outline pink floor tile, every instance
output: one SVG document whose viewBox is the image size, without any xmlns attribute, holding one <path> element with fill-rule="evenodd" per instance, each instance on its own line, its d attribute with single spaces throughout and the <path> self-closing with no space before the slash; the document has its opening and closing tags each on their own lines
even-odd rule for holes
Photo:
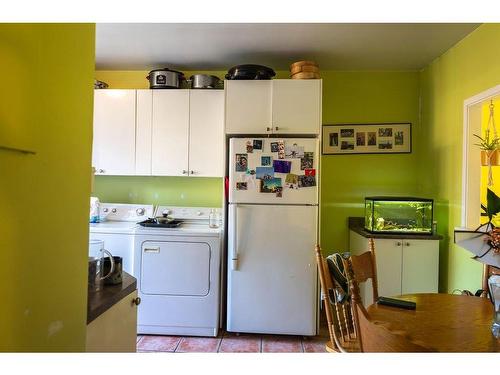
<svg viewBox="0 0 500 375">
<path fill-rule="evenodd" d="M 281 336 L 265 336 L 262 340 L 262 353 L 292 353 L 303 352 L 302 346 L 300 338 L 295 337 Z"/>
<path fill-rule="evenodd" d="M 171 352 L 175 351 L 181 339 L 182 338 L 173 336 L 160 336 L 144 335 L 137 345 L 137 351 L 148 351 Z"/>
<path fill-rule="evenodd" d="M 177 348 L 176 352 L 196 352 L 200 353 L 217 352 L 221 339 L 219 338 L 192 337 L 183 337 L 180 342 Z"/>
<path fill-rule="evenodd" d="M 321 353 L 326 352 L 325 346 L 328 339 L 324 337 L 320 337 L 316 336 L 317 337 L 308 338 L 304 338 L 302 342 L 304 350 L 304 352 L 309 353 Z"/>
<path fill-rule="evenodd" d="M 261 349 L 261 340 L 260 336 L 256 335 L 242 335 L 238 336 L 234 335 L 228 335 L 223 338 L 220 345 L 219 352 L 224 353 L 259 353 Z"/>
</svg>

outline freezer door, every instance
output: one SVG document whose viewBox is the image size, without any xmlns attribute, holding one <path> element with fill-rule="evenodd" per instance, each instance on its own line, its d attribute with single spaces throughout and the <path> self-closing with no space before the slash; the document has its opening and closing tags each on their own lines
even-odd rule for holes
<svg viewBox="0 0 500 375">
<path fill-rule="evenodd" d="M 319 151 L 319 141 L 314 138 L 231 138 L 230 142 L 229 161 L 229 203 L 258 203 L 281 204 L 317 204 L 319 179 L 318 169 Z M 296 175 L 305 175 L 306 171 L 314 173 L 315 186 L 296 188 L 290 188 L 290 184 L 286 183 L 287 173 L 280 173 L 273 171 L 274 177 L 280 180 L 283 195 L 279 198 L 275 192 L 261 192 L 261 185 L 263 181 L 257 173 L 263 167 L 272 167 L 275 160 L 291 163 L 290 173 Z M 289 152 L 299 149 L 312 154 L 312 160 L 298 157 L 285 157 L 285 159 L 279 159 L 279 152 L 272 152 L 281 140 L 284 144 L 285 150 Z M 247 144 L 252 145 L 252 152 L 248 152 Z M 254 142 L 263 149 L 254 148 Z M 287 156 L 293 156 L 290 152 Z"/>
<path fill-rule="evenodd" d="M 227 313 L 227 330 L 231 332 L 241 332 L 304 335 L 316 335 L 317 279 L 314 250 L 317 239 L 317 219 L 318 211 L 316 206 L 233 205 L 229 207 L 228 274 Z"/>
</svg>

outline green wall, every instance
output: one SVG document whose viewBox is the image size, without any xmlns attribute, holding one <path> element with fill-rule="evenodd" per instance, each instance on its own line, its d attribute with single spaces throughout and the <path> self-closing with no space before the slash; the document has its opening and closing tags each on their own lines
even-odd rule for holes
<svg viewBox="0 0 500 375">
<path fill-rule="evenodd" d="M 2 299 L 0 314 L 0 351 L 83 351 L 85 346 L 87 285 L 88 223 L 88 197 L 90 193 L 90 176 L 93 94 L 94 56 L 94 25 L 8 24 L 1 24 L 0 29 L 0 125 L 0 146 L 25 147 L 36 150 L 36 155 L 25 155 L 0 149 L 0 284 Z"/>
<path fill-rule="evenodd" d="M 477 262 L 470 259 L 471 254 L 453 244 L 453 229 L 461 224 L 462 149 L 463 107 L 464 100 L 500 83 L 500 24 L 484 24 L 474 31 L 421 72 L 422 99 L 422 130 L 419 135 L 421 147 L 418 174 L 419 189 L 439 200 L 437 208 L 438 231 L 447 238 L 441 244 L 441 289 L 451 291 L 456 288 L 473 290 L 480 289 L 482 266 Z"/>
<path fill-rule="evenodd" d="M 178 177 L 111 176 L 96 176 L 93 195 L 97 196 L 103 202 L 121 203 L 156 204 L 178 206 L 209 207 L 220 207 L 222 204 L 222 178 Z"/>
<path fill-rule="evenodd" d="M 348 250 L 348 240 L 347 217 L 352 216 L 364 216 L 364 197 L 371 195 L 415 195 L 417 188 L 417 177 L 415 173 L 415 167 L 417 160 L 418 144 L 413 136 L 413 154 L 345 155 L 326 155 L 322 157 L 321 208 L 322 212 L 321 243 L 326 253 Z M 411 122 L 414 134 L 419 131 L 419 72 L 323 72 L 323 124 L 344 123 Z"/>
</svg>

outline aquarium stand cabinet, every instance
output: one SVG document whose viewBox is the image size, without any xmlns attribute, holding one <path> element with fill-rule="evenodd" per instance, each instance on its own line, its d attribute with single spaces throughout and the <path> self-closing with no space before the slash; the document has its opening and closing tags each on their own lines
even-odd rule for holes
<svg viewBox="0 0 500 375">
<path fill-rule="evenodd" d="M 442 237 L 434 234 L 425 236 L 420 234 L 415 235 L 375 234 L 364 230 L 364 218 L 356 218 L 350 217 L 349 222 L 350 235 L 349 242 L 349 248 L 352 255 L 359 255 L 368 250 L 369 237 L 374 239 L 378 284 L 378 292 L 380 296 L 394 296 L 403 294 L 426 293 L 438 293 L 439 263 L 439 242 Z M 371 280 L 360 285 L 360 292 L 363 302 L 367 306 L 373 302 Z"/>
</svg>

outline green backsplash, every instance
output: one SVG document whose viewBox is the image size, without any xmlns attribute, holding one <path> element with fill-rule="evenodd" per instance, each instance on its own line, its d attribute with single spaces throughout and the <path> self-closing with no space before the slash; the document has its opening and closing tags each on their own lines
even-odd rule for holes
<svg viewBox="0 0 500 375">
<path fill-rule="evenodd" d="M 181 206 L 208 207 L 220 207 L 222 204 L 223 178 L 181 177 L 157 177 L 135 176 L 96 176 L 94 186 L 93 196 L 97 196 L 101 202 L 143 204 L 155 204 Z"/>
</svg>

